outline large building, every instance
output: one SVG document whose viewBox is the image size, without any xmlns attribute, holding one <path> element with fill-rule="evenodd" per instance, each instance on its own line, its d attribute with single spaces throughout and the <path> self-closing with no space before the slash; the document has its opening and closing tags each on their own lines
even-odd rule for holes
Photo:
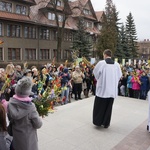
<svg viewBox="0 0 150 150">
<path fill-rule="evenodd" d="M 52 0 L 47 0 L 43 1 L 39 0 L 0 0 L 0 39 L 5 42 L 0 45 L 0 64 L 3 65 L 12 62 L 15 64 L 19 64 L 28 61 L 29 64 L 35 64 L 35 65 L 48 63 L 51 62 L 54 57 L 57 57 L 57 44 L 58 24 L 60 28 L 63 26 L 63 20 L 67 9 L 68 13 L 69 12 L 65 22 L 64 27 L 65 28 L 64 33 L 61 52 L 60 56 L 62 62 L 67 59 L 71 58 L 71 52 L 70 47 L 73 40 L 73 36 L 77 29 L 78 18 L 81 16 L 84 18 L 87 29 L 87 33 L 91 35 L 92 39 L 95 41 L 98 34 L 100 34 L 101 24 L 101 19 L 103 15 L 103 12 L 95 12 L 93 8 L 92 4 L 90 0 L 71 0 L 66 4 L 63 3 L 63 0 L 58 0 L 57 3 L 56 8 L 51 4 Z M 93 57 L 95 54 L 95 48 L 93 45 Z M 56 11 L 58 18 L 58 23 L 56 20 Z"/>
<path fill-rule="evenodd" d="M 150 40 L 148 39 L 144 39 L 143 41 L 139 41 L 138 43 L 139 49 L 139 53 L 138 51 L 139 55 L 139 59 L 143 60 L 147 60 L 145 61 L 150 60 Z"/>
</svg>

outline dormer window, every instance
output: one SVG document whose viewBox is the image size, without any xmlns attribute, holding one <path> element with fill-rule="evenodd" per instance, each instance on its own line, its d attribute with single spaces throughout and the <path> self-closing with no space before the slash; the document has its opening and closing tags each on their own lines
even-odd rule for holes
<svg viewBox="0 0 150 150">
<path fill-rule="evenodd" d="M 91 22 L 86 22 L 86 27 L 89 28 L 93 28 L 93 23 Z"/>
<path fill-rule="evenodd" d="M 48 19 L 51 20 L 55 20 L 55 14 L 50 12 L 48 14 Z"/>
<path fill-rule="evenodd" d="M 53 5 L 62 6 L 62 1 L 61 0 L 57 0 L 57 4 L 56 5 L 56 0 L 54 0 L 48 3 L 51 5 L 52 4 Z"/>
<path fill-rule="evenodd" d="M 57 6 L 61 6 L 62 4 L 61 5 L 61 0 L 58 0 L 57 2 Z"/>
<path fill-rule="evenodd" d="M 26 7 L 21 5 L 16 5 L 16 13 L 19 14 L 26 15 L 26 11 L 27 13 L 26 8 Z"/>
<path fill-rule="evenodd" d="M 51 12 L 49 12 L 48 15 L 48 19 L 51 20 L 55 20 L 56 18 L 55 14 Z M 63 22 L 63 15 L 58 15 L 58 20 L 59 22 Z"/>
<path fill-rule="evenodd" d="M 84 14 L 89 15 L 91 14 L 90 10 L 86 9 L 83 10 Z"/>
<path fill-rule="evenodd" d="M 4 2 L 0 1 L 0 10 L 10 12 L 12 12 L 12 3 Z"/>
<path fill-rule="evenodd" d="M 58 15 L 58 20 L 59 22 L 63 22 L 63 16 L 62 15 Z"/>
<path fill-rule="evenodd" d="M 102 27 L 99 23 L 98 28 L 100 31 L 102 28 Z"/>
</svg>

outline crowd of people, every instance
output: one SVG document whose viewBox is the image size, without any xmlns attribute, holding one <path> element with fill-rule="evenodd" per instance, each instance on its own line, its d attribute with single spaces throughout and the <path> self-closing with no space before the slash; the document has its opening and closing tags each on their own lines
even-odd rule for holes
<svg viewBox="0 0 150 150">
<path fill-rule="evenodd" d="M 30 68 L 24 68 L 22 69 L 21 65 L 18 65 L 14 66 L 13 64 L 9 64 L 4 68 L 0 68 L 0 87 L 1 91 L 0 96 L 0 100 L 6 99 L 8 101 L 15 93 L 14 88 L 15 90 L 15 86 L 20 79 L 26 76 L 31 77 L 33 82 L 32 90 L 32 94 L 30 96 L 34 98 L 35 97 L 43 93 L 45 89 L 49 86 L 53 88 L 52 84 L 56 83 L 60 85 L 61 93 L 59 93 L 60 101 L 61 99 L 61 104 L 66 104 L 71 101 L 72 98 L 76 99 L 74 100 L 79 100 L 88 97 L 90 92 L 95 96 L 96 80 L 93 74 L 93 67 L 84 65 L 80 61 L 79 65 L 72 67 L 74 68 L 69 68 L 61 64 L 59 67 L 54 66 L 50 64 L 44 65 L 39 69 L 35 66 L 33 66 Z M 132 97 L 132 98 L 143 99 L 145 100 L 150 86 L 150 72 L 149 65 L 146 63 L 133 65 L 131 62 L 130 66 L 127 62 L 124 66 L 120 65 L 123 73 L 118 85 L 118 95 Z M 42 85 L 39 85 L 39 80 L 42 81 Z M 56 82 L 51 82 L 51 81 L 55 81 Z M 84 97 L 82 96 L 80 95 L 84 95 Z"/>
<path fill-rule="evenodd" d="M 35 104 L 34 106 L 33 100 L 44 95 L 45 91 L 49 91 L 50 98 L 56 95 L 58 99 L 54 102 L 60 103 L 62 105 L 71 102 L 71 99 L 78 100 L 89 97 L 89 92 L 92 92 L 93 96 L 95 94 L 95 90 L 96 82 L 94 77 L 92 73 L 92 68 L 81 63 L 72 68 L 69 68 L 65 66 L 61 65 L 59 67 L 49 64 L 44 65 L 39 68 L 32 66 L 31 68 L 23 67 L 23 69 L 21 65 L 14 65 L 11 63 L 4 68 L 0 68 L 0 110 L 1 114 L 0 115 L 0 139 L 3 143 L 0 147 L 4 150 L 21 150 L 19 149 L 26 150 L 30 150 L 34 149 L 34 150 L 38 149 L 37 142 L 37 136 L 36 130 L 42 126 L 42 121 L 37 110 Z M 7 125 L 6 118 L 9 120 Z M 8 117 L 6 117 L 6 112 L 7 114 Z M 49 88 L 51 90 L 46 90 Z M 13 140 L 11 139 L 13 135 Z M 7 126 L 9 127 L 7 130 Z"/>
<path fill-rule="evenodd" d="M 118 88 L 119 88 L 119 95 L 126 96 L 133 98 L 139 99 L 146 100 L 148 91 L 149 91 L 150 85 L 150 71 L 149 64 L 147 63 L 143 63 L 139 64 L 138 61 L 135 65 L 131 63 L 130 66 L 127 62 L 125 66 L 121 66 L 123 75 L 122 76 L 120 80 Z"/>
<path fill-rule="evenodd" d="M 35 67 L 37 66 L 33 66 L 30 68 L 23 68 L 19 65 L 14 66 L 13 64 L 8 64 L 4 70 L 4 68 L 0 68 L 0 87 L 1 91 L 0 96 L 0 100 L 6 99 L 8 101 L 15 93 L 15 87 L 17 83 L 21 78 L 26 77 L 31 77 L 32 81 L 33 81 L 32 92 L 31 97 L 37 97 L 38 95 L 42 95 L 46 88 L 49 87 L 54 90 L 54 84 L 55 84 L 59 87 L 60 85 L 61 92 L 59 93 L 60 101 L 61 99 L 61 104 L 66 104 L 69 102 L 71 102 L 71 98 L 74 98 L 75 100 L 79 100 L 85 97 L 86 99 L 89 95 L 89 91 L 90 93 L 91 91 L 94 96 L 95 92 L 96 81 L 92 73 L 93 68 L 89 66 L 83 66 L 81 62 L 80 64 L 73 67 L 74 68 L 69 68 L 61 64 L 59 67 L 54 66 L 50 64 L 48 64 L 44 65 L 39 68 Z"/>
</svg>

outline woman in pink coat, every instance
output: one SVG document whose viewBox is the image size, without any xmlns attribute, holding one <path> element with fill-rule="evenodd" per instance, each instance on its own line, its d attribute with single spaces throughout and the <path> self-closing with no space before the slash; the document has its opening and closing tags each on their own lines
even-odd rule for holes
<svg viewBox="0 0 150 150">
<path fill-rule="evenodd" d="M 140 86 L 141 82 L 140 84 L 140 78 L 138 73 L 137 72 L 135 73 L 134 74 L 131 80 L 132 84 L 133 93 L 133 97 L 138 99 L 140 95 Z"/>
</svg>

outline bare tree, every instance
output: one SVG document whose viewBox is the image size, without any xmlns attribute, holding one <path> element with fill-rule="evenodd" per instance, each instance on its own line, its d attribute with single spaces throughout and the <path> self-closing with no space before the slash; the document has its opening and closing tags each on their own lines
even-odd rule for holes
<svg viewBox="0 0 150 150">
<path fill-rule="evenodd" d="M 60 12 L 58 10 L 58 0 L 52 0 L 48 3 L 51 4 L 53 10 L 55 15 L 55 18 L 57 26 L 56 29 L 57 27 L 57 61 L 60 61 L 61 59 L 62 41 L 63 43 L 64 32 L 66 21 L 71 14 L 72 14 L 71 11 L 68 0 L 62 0 L 64 5 L 63 4 L 63 9 L 61 11 L 62 16 L 62 20 L 60 22 Z"/>
</svg>

